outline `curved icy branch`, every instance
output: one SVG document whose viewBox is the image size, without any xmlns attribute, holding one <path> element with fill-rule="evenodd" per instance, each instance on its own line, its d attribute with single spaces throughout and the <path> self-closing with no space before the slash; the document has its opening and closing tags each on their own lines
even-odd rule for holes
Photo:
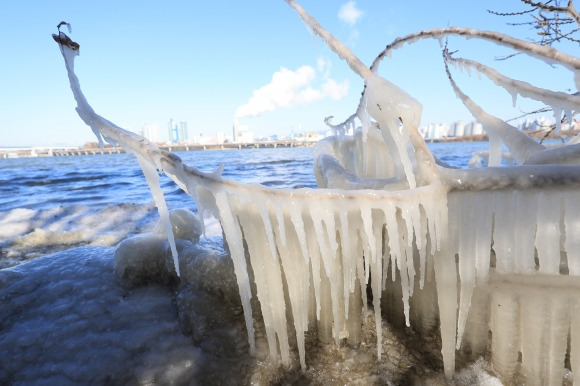
<svg viewBox="0 0 580 386">
<path fill-rule="evenodd" d="M 473 68 L 487 77 L 497 85 L 503 88 L 513 96 L 514 104 L 518 94 L 524 97 L 536 100 L 542 102 L 556 110 L 563 108 L 566 111 L 580 111 L 580 96 L 576 94 L 568 94 L 564 92 L 558 92 L 534 86 L 529 83 L 512 79 L 501 74 L 495 70 L 478 62 L 462 58 L 454 58 L 446 55 L 446 60 L 461 67 Z M 572 118 L 570 112 L 566 116 L 571 120 Z M 555 117 L 558 123 L 561 117 Z"/>
<path fill-rule="evenodd" d="M 332 124 L 331 122 L 332 118 L 335 118 L 333 116 L 329 116 L 324 119 L 324 123 L 331 129 L 332 129 L 335 134 L 345 134 L 349 129 L 350 128 L 355 128 L 355 118 L 357 118 L 357 113 L 355 113 L 350 116 L 344 121 L 336 125 Z"/>
<path fill-rule="evenodd" d="M 338 56 L 346 61 L 353 71 L 366 80 L 371 74 L 369 68 L 362 63 L 359 58 L 354 55 L 355 54 L 339 40 L 334 37 L 330 32 L 325 29 L 299 5 L 292 0 L 285 0 L 299 15 L 304 22 L 313 29 L 314 32 L 323 39 L 323 40 Z"/>
<path fill-rule="evenodd" d="M 492 167 L 472 169 L 451 169 L 441 168 L 441 174 L 443 182 L 448 188 L 448 192 L 459 191 L 477 191 L 492 190 L 490 191 L 512 189 L 524 190 L 538 188 L 551 188 L 555 187 L 564 188 L 580 187 L 580 171 L 577 165 L 523 165 L 514 167 Z"/>
<path fill-rule="evenodd" d="M 524 162 L 525 165 L 540 164 L 580 164 L 580 144 L 568 144 L 570 145 L 561 146 L 554 148 L 544 150 L 533 155 Z"/>
<path fill-rule="evenodd" d="M 555 6 L 541 2 L 537 2 L 529 0 L 521 0 L 522 2 L 531 6 L 539 8 L 542 10 L 552 12 L 559 12 L 567 14 L 575 20 L 578 25 L 580 25 L 580 15 L 573 5 L 573 1 L 569 0 L 569 1 L 566 7 Z"/>
<path fill-rule="evenodd" d="M 390 44 L 379 54 L 370 67 L 371 71 L 376 72 L 380 63 L 385 56 L 390 56 L 391 51 L 400 47 L 405 43 L 411 44 L 423 39 L 441 39 L 445 37 L 453 35 L 468 38 L 477 38 L 514 49 L 520 52 L 533 56 L 550 64 L 557 63 L 566 67 L 575 73 L 576 88 L 580 89 L 580 59 L 557 50 L 551 47 L 543 46 L 514 38 L 510 36 L 496 32 L 459 27 L 448 27 L 439 29 L 425 30 L 420 32 L 407 35 L 396 39 Z"/>
<path fill-rule="evenodd" d="M 508 124 L 502 120 L 487 113 L 483 109 L 470 99 L 467 95 L 463 93 L 454 80 L 450 72 L 446 61 L 446 71 L 451 84 L 455 93 L 472 114 L 483 126 L 486 131 L 491 135 L 496 135 L 500 137 L 508 147 L 514 156 L 517 162 L 521 164 L 534 154 L 545 149 L 545 146 L 539 144 L 516 128 Z"/>
</svg>

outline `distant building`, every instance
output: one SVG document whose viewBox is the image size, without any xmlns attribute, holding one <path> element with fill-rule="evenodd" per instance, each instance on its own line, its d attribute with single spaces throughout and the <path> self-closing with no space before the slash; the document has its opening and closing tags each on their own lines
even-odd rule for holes
<svg viewBox="0 0 580 386">
<path fill-rule="evenodd" d="M 471 136 L 473 133 L 473 126 L 474 122 L 471 122 L 465 125 L 464 137 L 465 136 Z"/>
<path fill-rule="evenodd" d="M 453 124 L 453 137 L 457 137 L 464 136 L 465 134 L 465 122 L 461 121 L 458 121 Z"/>
<path fill-rule="evenodd" d="M 234 142 L 238 142 L 238 136 L 239 136 L 238 132 L 239 124 L 237 119 L 234 119 L 233 124 L 233 140 Z"/>
<path fill-rule="evenodd" d="M 177 123 L 171 118 L 168 123 L 168 129 L 169 141 L 173 143 L 182 142 L 189 140 L 188 126 L 187 122 L 181 121 Z"/>
<path fill-rule="evenodd" d="M 438 139 L 452 137 L 460 137 L 474 135 L 480 135 L 484 133 L 482 125 L 477 122 L 466 123 L 462 121 L 458 121 L 451 124 L 430 124 L 419 128 L 419 132 L 424 139 Z"/>
<path fill-rule="evenodd" d="M 173 143 L 178 142 L 179 142 L 179 132 L 177 124 L 174 124 L 174 123 L 173 119 L 170 119 L 168 123 L 168 131 L 169 141 Z"/>
<path fill-rule="evenodd" d="M 179 123 L 179 141 L 183 142 L 184 141 L 189 141 L 188 128 L 187 122 L 182 121 L 180 122 Z"/>
<path fill-rule="evenodd" d="M 149 140 L 149 141 L 154 143 L 161 142 L 159 126 L 156 122 L 152 124 L 146 124 L 143 126 L 142 135 Z"/>
<path fill-rule="evenodd" d="M 233 124 L 233 143 L 253 143 L 254 141 L 253 133 L 248 131 L 248 125 L 239 125 L 238 119 L 234 119 Z"/>
</svg>

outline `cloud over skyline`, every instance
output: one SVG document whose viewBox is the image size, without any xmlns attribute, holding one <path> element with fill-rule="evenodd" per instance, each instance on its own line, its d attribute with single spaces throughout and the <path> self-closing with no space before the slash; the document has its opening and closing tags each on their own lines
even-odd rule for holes
<svg viewBox="0 0 580 386">
<path fill-rule="evenodd" d="M 316 87 L 314 84 L 318 77 L 317 72 L 312 66 L 304 65 L 293 71 L 283 67 L 278 71 L 273 74 L 272 79 L 268 84 L 254 91 L 252 96 L 247 103 L 241 106 L 236 110 L 235 118 L 252 117 L 256 117 L 267 111 L 273 111 L 279 108 L 287 108 L 300 105 L 304 105 L 322 100 L 326 98 L 330 98 L 337 101 L 347 95 L 350 83 L 346 80 L 340 83 L 333 79 L 324 77 L 324 82 Z M 326 66 L 319 61 L 318 65 L 319 71 L 323 70 Z"/>
</svg>

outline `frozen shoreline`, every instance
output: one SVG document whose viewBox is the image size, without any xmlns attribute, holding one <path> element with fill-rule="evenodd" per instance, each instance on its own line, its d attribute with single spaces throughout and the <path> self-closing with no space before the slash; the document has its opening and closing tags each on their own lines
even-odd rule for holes
<svg viewBox="0 0 580 386">
<path fill-rule="evenodd" d="M 0 379 L 2 384 L 107 384 L 145 384 L 151 381 L 161 381 L 193 376 L 202 350 L 192 345 L 189 339 L 180 332 L 176 315 L 171 299 L 173 295 L 169 288 L 153 285 L 127 290 L 115 279 L 112 263 L 113 248 L 100 247 L 82 247 L 39 258 L 13 268 L 0 271 L 2 307 L 0 345 L 3 349 L 0 358 Z"/>
<path fill-rule="evenodd" d="M 269 362 L 265 334 L 258 317 L 257 332 L 258 354 L 252 358 L 248 353 L 247 337 L 238 299 L 231 299 L 237 294 L 233 272 L 226 272 L 229 265 L 228 257 L 218 246 L 220 238 L 202 240 L 201 246 L 186 245 L 184 254 L 193 282 L 170 286 L 151 283 L 133 287 L 115 275 L 113 267 L 114 247 L 79 247 L 38 258 L 11 268 L 0 270 L 0 296 L 2 303 L 0 346 L 6 348 L 0 355 L 0 381 L 4 383 L 31 384 L 167 384 L 196 384 L 207 382 L 227 384 L 324 384 L 330 382 L 357 384 L 406 384 L 413 382 L 434 385 L 445 384 L 436 336 L 422 347 L 408 334 L 397 332 L 383 319 L 383 360 L 376 361 L 376 344 L 374 319 L 370 314 L 365 317 L 362 344 L 358 348 L 319 342 L 314 331 L 307 334 L 308 369 L 302 373 L 297 366 L 297 351 L 292 349 L 293 364 L 289 370 Z M 487 374 L 485 362 L 480 361 L 456 374 L 456 385 L 501 383 Z"/>
</svg>

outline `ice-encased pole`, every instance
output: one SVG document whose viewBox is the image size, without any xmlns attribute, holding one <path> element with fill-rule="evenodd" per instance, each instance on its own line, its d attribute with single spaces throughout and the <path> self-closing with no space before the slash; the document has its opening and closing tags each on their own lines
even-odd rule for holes
<svg viewBox="0 0 580 386">
<path fill-rule="evenodd" d="M 170 244 L 176 275 L 180 275 L 178 256 L 168 210 L 159 182 L 157 171 L 162 169 L 158 158 L 148 156 L 140 156 L 146 146 L 156 148 L 153 144 L 141 137 L 117 126 L 97 114 L 89 104 L 81 90 L 79 81 L 74 71 L 74 59 L 79 53 L 79 44 L 73 41 L 65 34 L 59 31 L 59 35 L 53 34 L 53 39 L 59 44 L 65 63 L 71 89 L 77 105 L 76 110 L 81 119 L 90 127 L 97 137 L 102 148 L 104 139 L 113 145 L 120 144 L 129 152 L 136 154 L 151 191 L 160 215 L 160 219 Z"/>
</svg>

